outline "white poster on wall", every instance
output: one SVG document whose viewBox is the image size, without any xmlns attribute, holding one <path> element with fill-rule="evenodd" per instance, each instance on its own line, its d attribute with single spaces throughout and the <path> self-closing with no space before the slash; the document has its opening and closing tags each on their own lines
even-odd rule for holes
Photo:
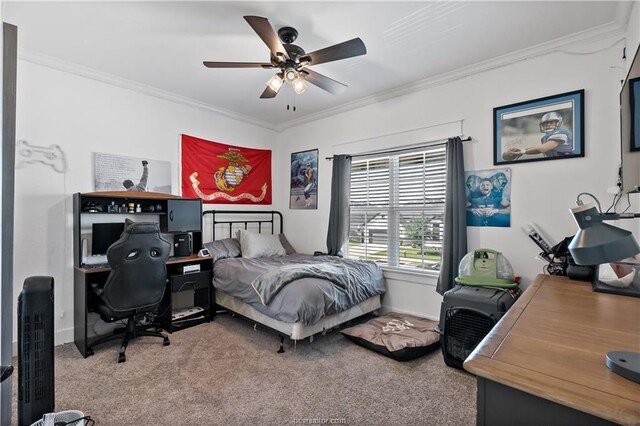
<svg viewBox="0 0 640 426">
<path fill-rule="evenodd" d="M 131 157 L 102 153 L 94 153 L 95 183 L 95 191 L 126 191 L 149 192 L 172 193 L 171 180 L 171 162 L 142 158 Z"/>
</svg>

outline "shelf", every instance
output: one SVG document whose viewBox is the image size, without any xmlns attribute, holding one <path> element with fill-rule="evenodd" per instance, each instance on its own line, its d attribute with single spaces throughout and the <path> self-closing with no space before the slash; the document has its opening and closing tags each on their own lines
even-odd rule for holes
<svg viewBox="0 0 640 426">
<path fill-rule="evenodd" d="M 84 214 L 95 215 L 101 214 L 110 215 L 165 215 L 168 213 L 164 212 L 132 212 L 134 213 L 128 212 L 97 212 L 83 211 L 81 212 L 84 216 Z"/>
<path fill-rule="evenodd" d="M 105 198 L 130 199 L 149 199 L 158 200 L 181 199 L 189 199 L 187 198 L 176 195 L 164 193 L 148 192 L 126 191 L 106 191 L 104 192 L 95 192 L 83 193 L 82 195 L 86 197 Z"/>
<path fill-rule="evenodd" d="M 209 311 L 205 309 L 200 316 L 193 318 L 183 320 L 173 321 L 170 328 L 171 328 L 170 332 L 172 332 L 181 330 L 210 321 Z"/>
</svg>

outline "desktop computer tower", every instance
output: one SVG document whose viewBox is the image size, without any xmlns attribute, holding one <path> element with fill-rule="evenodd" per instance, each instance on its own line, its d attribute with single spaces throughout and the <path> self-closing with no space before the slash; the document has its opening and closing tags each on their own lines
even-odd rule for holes
<svg viewBox="0 0 640 426">
<path fill-rule="evenodd" d="M 41 419 L 45 413 L 53 412 L 55 400 L 54 389 L 54 281 L 52 277 L 44 276 L 36 276 L 25 279 L 22 290 L 18 298 L 18 425 L 29 425 Z"/>
<path fill-rule="evenodd" d="M 174 256 L 179 257 L 189 256 L 192 254 L 191 243 L 191 235 L 188 233 L 183 233 L 179 234 L 174 234 Z"/>
</svg>

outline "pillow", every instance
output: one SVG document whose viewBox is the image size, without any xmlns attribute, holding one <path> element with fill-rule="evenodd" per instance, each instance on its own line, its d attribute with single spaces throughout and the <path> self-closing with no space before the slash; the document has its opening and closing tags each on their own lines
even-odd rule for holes
<svg viewBox="0 0 640 426">
<path fill-rule="evenodd" d="M 214 262 L 221 259 L 237 257 L 241 256 L 240 243 L 238 239 L 228 238 L 224 239 L 205 243 L 203 246 L 208 249 Z"/>
<path fill-rule="evenodd" d="M 380 353 L 398 361 L 407 361 L 419 357 L 439 348 L 440 333 L 433 331 L 438 322 L 410 315 L 391 312 L 383 316 L 374 318 L 364 323 L 342 330 L 341 333 L 350 340 L 357 344 Z"/>
<path fill-rule="evenodd" d="M 286 252 L 286 255 L 289 255 L 297 253 L 297 252 L 289 242 L 284 234 L 279 234 L 279 240 Z"/>
<path fill-rule="evenodd" d="M 282 256 L 286 255 L 286 251 L 280 242 L 278 235 L 266 234 L 259 234 L 243 230 L 239 230 L 240 245 L 242 257 L 247 258 L 258 258 L 265 257 Z"/>
</svg>

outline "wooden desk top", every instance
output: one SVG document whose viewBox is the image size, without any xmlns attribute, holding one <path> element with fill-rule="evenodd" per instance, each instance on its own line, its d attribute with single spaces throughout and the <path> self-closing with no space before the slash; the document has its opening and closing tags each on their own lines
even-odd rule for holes
<svg viewBox="0 0 640 426">
<path fill-rule="evenodd" d="M 621 424 L 640 424 L 640 384 L 619 376 L 606 367 L 605 356 L 608 351 L 629 351 L 640 352 L 640 298 L 593 292 L 589 283 L 569 280 L 565 277 L 539 275 L 507 313 L 465 361 L 463 368 L 479 376 L 566 406 Z"/>
<path fill-rule="evenodd" d="M 212 258 L 210 257 L 199 257 L 195 254 L 183 257 L 170 257 L 166 262 L 167 265 L 186 263 L 195 262 L 203 262 Z M 110 271 L 111 269 L 107 266 L 102 267 L 75 267 L 80 271 L 86 274 L 96 273 Z"/>
</svg>

